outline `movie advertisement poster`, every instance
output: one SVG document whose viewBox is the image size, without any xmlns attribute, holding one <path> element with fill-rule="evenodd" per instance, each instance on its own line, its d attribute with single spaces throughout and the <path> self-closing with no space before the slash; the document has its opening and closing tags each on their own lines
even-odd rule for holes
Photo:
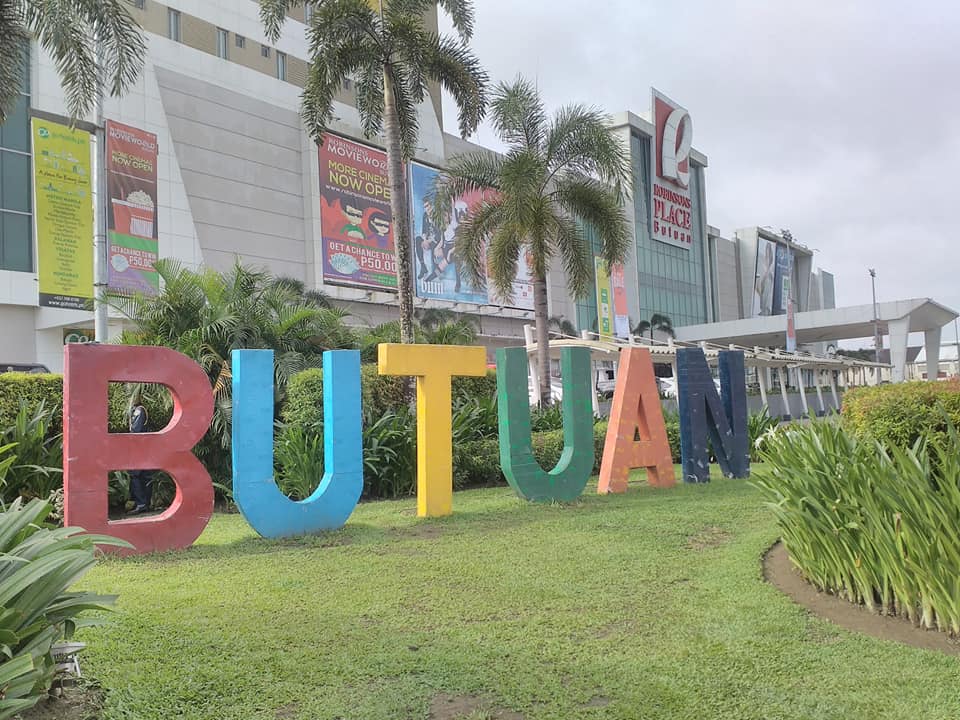
<svg viewBox="0 0 960 720">
<path fill-rule="evenodd" d="M 496 294 L 488 273 L 486 288 L 475 288 L 459 265 L 454 249 L 456 231 L 459 225 L 478 204 L 495 196 L 494 190 L 476 191 L 456 198 L 442 228 L 434 222 L 433 195 L 434 184 L 439 172 L 432 168 L 415 162 L 410 164 L 410 188 L 413 262 L 414 278 L 417 297 L 480 304 L 494 304 L 529 310 L 533 310 L 533 298 L 529 259 L 524 252 L 519 259 L 518 272 L 513 285 L 512 298 L 501 298 Z"/>
<path fill-rule="evenodd" d="M 322 250 L 324 282 L 392 291 L 397 289 L 396 261 L 386 155 L 382 151 L 327 133 L 319 153 Z"/>
<path fill-rule="evenodd" d="M 777 250 L 776 243 L 759 237 L 758 244 L 754 292 L 753 293 L 753 317 L 772 315 L 776 272 Z"/>
<path fill-rule="evenodd" d="M 774 284 L 773 315 L 781 315 L 786 313 L 788 302 L 792 297 L 793 251 L 785 245 L 777 245 L 776 256 L 776 272 Z"/>
<path fill-rule="evenodd" d="M 158 257 L 157 181 L 158 144 L 156 135 L 109 120 L 106 123 L 106 134 L 108 206 L 108 284 L 111 292 L 121 294 L 138 293 L 153 296 L 159 294 L 159 277 L 154 267 Z"/>
<path fill-rule="evenodd" d="M 91 175 L 91 146 L 89 133 L 39 118 L 32 118 L 34 187 L 39 299 L 40 306 L 81 310 L 88 309 L 93 297 L 94 216 Z"/>
<path fill-rule="evenodd" d="M 690 188 L 690 158 L 693 130 L 690 115 L 685 109 L 654 89 L 652 93 L 652 115 L 655 128 L 654 156 L 653 160 L 654 170 L 651 186 L 652 236 L 654 240 L 685 249 L 692 247 L 693 241 L 692 216 L 692 202 Z"/>
</svg>

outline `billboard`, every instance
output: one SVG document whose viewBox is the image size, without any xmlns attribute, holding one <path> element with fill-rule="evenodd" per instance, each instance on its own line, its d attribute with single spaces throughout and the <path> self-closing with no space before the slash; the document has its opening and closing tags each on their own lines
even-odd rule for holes
<svg viewBox="0 0 960 720">
<path fill-rule="evenodd" d="M 787 301 L 787 312 L 786 316 L 787 320 L 786 349 L 789 352 L 796 352 L 797 348 L 797 343 L 795 319 L 795 302 L 791 299 Z"/>
<path fill-rule="evenodd" d="M 323 282 L 395 291 L 397 287 L 395 250 L 386 154 L 379 150 L 327 133 L 319 150 L 320 199 L 323 272 Z"/>
<path fill-rule="evenodd" d="M 158 257 L 157 179 L 158 144 L 156 135 L 109 120 L 106 123 L 106 159 L 108 212 L 108 285 L 111 292 L 123 294 L 136 293 L 155 295 L 159 293 L 159 277 L 153 266 Z"/>
<path fill-rule="evenodd" d="M 652 211 L 652 239 L 688 250 L 693 244 L 692 205 L 690 189 L 690 154 L 692 147 L 692 121 L 687 111 L 654 89 L 652 93 L 652 113 L 655 135 L 650 207 Z"/>
<path fill-rule="evenodd" d="M 630 338 L 630 332 L 624 269 L 623 264 L 616 264 L 611 267 L 611 283 L 613 294 L 614 316 L 614 333 L 617 337 L 626 339 Z"/>
<path fill-rule="evenodd" d="M 449 217 L 441 228 L 434 223 L 432 201 L 434 184 L 440 172 L 435 169 L 412 161 L 409 166 L 413 265 L 416 293 L 419 298 L 483 304 L 493 304 L 529 310 L 533 309 L 532 282 L 526 253 L 520 253 L 517 276 L 513 284 L 512 298 L 502 298 L 496 295 L 488 274 L 485 288 L 474 288 L 459 265 L 453 248 L 457 227 L 480 202 L 497 196 L 493 189 L 471 192 L 454 199 Z"/>
<path fill-rule="evenodd" d="M 778 244 L 776 252 L 776 268 L 773 297 L 773 315 L 781 315 L 786 313 L 788 302 L 792 297 L 792 276 L 794 256 L 792 250 L 786 246 Z"/>
<path fill-rule="evenodd" d="M 753 317 L 773 315 L 773 303 L 776 271 L 777 247 L 775 243 L 763 238 L 758 239 L 755 280 L 753 296 Z"/>
<path fill-rule="evenodd" d="M 86 309 L 93 297 L 94 218 L 91 179 L 90 137 L 88 133 L 40 118 L 32 118 L 34 187 L 38 269 L 39 302 L 41 306 L 71 309 Z"/>
<path fill-rule="evenodd" d="M 611 337 L 613 333 L 613 295 L 610 275 L 608 271 L 607 264 L 602 258 L 595 256 L 596 296 L 598 319 L 598 332 L 601 339 Z"/>
</svg>

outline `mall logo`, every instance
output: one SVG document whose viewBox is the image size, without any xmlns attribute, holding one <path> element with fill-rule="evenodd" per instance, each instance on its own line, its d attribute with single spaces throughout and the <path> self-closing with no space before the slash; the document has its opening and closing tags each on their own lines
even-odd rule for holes
<svg viewBox="0 0 960 720">
<path fill-rule="evenodd" d="M 661 138 L 661 177 L 674 181 L 683 188 L 689 188 L 689 158 L 692 145 L 692 123 L 689 113 L 681 108 L 674 108 L 667 117 Z"/>
<path fill-rule="evenodd" d="M 652 235 L 654 240 L 687 249 L 693 245 L 694 238 L 692 222 L 693 205 L 689 188 L 691 179 L 690 160 L 693 130 L 690 115 L 685 109 L 654 89 L 652 93 L 652 115 L 655 132 L 654 156 L 655 170 L 651 185 Z"/>
</svg>

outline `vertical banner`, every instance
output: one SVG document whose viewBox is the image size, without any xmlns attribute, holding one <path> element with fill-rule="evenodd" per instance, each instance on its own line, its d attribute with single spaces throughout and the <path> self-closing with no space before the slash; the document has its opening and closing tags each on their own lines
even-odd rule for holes
<svg viewBox="0 0 960 720">
<path fill-rule="evenodd" d="M 63 125 L 34 117 L 31 121 L 33 145 L 35 214 L 39 284 L 39 304 L 43 306 L 72 309 L 86 309 L 93 296 L 93 244 L 94 218 L 92 196 L 90 134 Z"/>
<path fill-rule="evenodd" d="M 776 253 L 776 270 L 773 295 L 773 315 L 781 315 L 787 313 L 787 304 L 792 295 L 793 251 L 786 246 L 777 244 Z"/>
<path fill-rule="evenodd" d="M 610 276 L 606 262 L 601 257 L 595 257 L 596 289 L 596 294 L 598 318 L 598 331 L 600 339 L 609 338 L 613 335 L 613 295 Z"/>
<path fill-rule="evenodd" d="M 159 293 L 159 277 L 153 266 L 158 258 L 157 178 L 158 143 L 156 135 L 109 120 L 106 123 L 106 160 L 108 199 L 108 283 L 110 291 L 123 294 L 140 293 L 153 296 Z"/>
<path fill-rule="evenodd" d="M 773 304 L 775 280 L 776 258 L 776 243 L 762 238 L 758 238 L 755 284 L 753 298 L 753 317 L 773 315 Z"/>
<path fill-rule="evenodd" d="M 654 89 L 653 91 L 652 112 L 655 134 L 652 184 L 651 182 L 652 239 L 689 250 L 693 243 L 692 224 L 692 205 L 690 189 L 690 155 L 692 147 L 692 121 L 687 111 Z"/>
<path fill-rule="evenodd" d="M 534 309 L 529 257 L 523 251 L 519 259 L 517 275 L 512 288 L 512 298 L 502 298 L 497 295 L 488 272 L 485 289 L 473 287 L 459 266 L 454 250 L 455 236 L 459 224 L 481 203 L 496 196 L 496 190 L 473 191 L 456 198 L 443 227 L 437 227 L 433 218 L 433 189 L 439 171 L 414 162 L 410 164 L 410 195 L 413 238 L 412 246 L 416 293 L 418 297 L 481 304 L 495 304 L 529 310 Z"/>
<path fill-rule="evenodd" d="M 630 338 L 630 332 L 624 269 L 623 264 L 616 264 L 611 267 L 611 282 L 613 295 L 614 315 L 614 332 L 617 337 L 625 339 Z"/>
<path fill-rule="evenodd" d="M 325 282 L 387 290 L 397 290 L 396 260 L 386 154 L 382 151 L 327 133 L 319 150 L 319 160 L 323 277 Z"/>
<path fill-rule="evenodd" d="M 787 319 L 786 350 L 789 352 L 796 352 L 797 348 L 797 342 L 795 320 L 795 306 L 794 302 L 791 298 L 787 303 Z"/>
</svg>

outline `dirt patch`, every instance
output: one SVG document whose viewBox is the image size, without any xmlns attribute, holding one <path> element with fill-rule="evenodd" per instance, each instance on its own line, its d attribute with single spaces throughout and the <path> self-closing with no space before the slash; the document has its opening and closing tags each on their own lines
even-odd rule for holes
<svg viewBox="0 0 960 720">
<path fill-rule="evenodd" d="M 63 688 L 62 696 L 41 700 L 37 705 L 21 714 L 22 720 L 98 720 L 101 716 L 101 712 L 103 705 L 103 694 L 100 688 L 93 685 L 83 685 Z"/>
<path fill-rule="evenodd" d="M 445 531 L 444 527 L 434 524 L 425 523 L 403 528 L 394 529 L 389 532 L 389 536 L 393 539 L 400 540 L 434 540 L 438 539 L 444 535 Z"/>
<path fill-rule="evenodd" d="M 818 616 L 846 629 L 885 640 L 897 642 L 910 646 L 960 656 L 960 643 L 943 633 L 923 629 L 902 618 L 874 614 L 864 607 L 853 604 L 836 596 L 819 591 L 802 577 L 795 567 L 782 543 L 778 543 L 766 553 L 763 559 L 764 578 L 787 595 L 797 603 Z M 816 634 L 810 641 L 824 643 L 830 643 L 833 639 Z"/>
<path fill-rule="evenodd" d="M 300 708 L 300 703 L 295 701 L 276 709 L 274 715 L 277 720 L 290 720 L 298 715 Z"/>
<path fill-rule="evenodd" d="M 473 695 L 463 695 L 455 696 L 444 693 L 440 693 L 433 698 L 429 711 L 429 720 L 525 720 L 522 714 L 496 707 L 489 701 L 479 696 Z"/>
<path fill-rule="evenodd" d="M 587 708 L 599 708 L 608 706 L 611 702 L 610 698 L 603 696 L 599 695 L 594 697 L 590 700 L 582 705 L 582 707 Z"/>
<path fill-rule="evenodd" d="M 708 526 L 688 538 L 687 543 L 687 547 L 695 551 L 703 551 L 709 549 L 718 547 L 728 541 L 731 536 L 729 532 L 717 526 Z"/>
</svg>

